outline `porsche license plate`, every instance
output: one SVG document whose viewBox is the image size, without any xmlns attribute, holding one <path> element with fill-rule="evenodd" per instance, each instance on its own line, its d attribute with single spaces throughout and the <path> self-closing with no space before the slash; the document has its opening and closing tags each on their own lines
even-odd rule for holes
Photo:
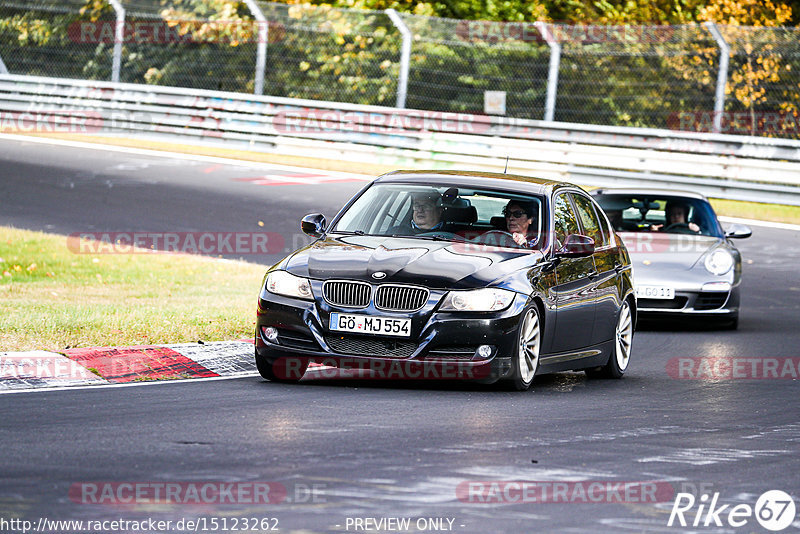
<svg viewBox="0 0 800 534">
<path fill-rule="evenodd" d="M 664 299 L 662 300 L 674 299 L 674 288 L 663 286 L 638 286 L 636 289 L 636 294 L 637 298 L 654 299 Z"/>
<path fill-rule="evenodd" d="M 331 313 L 329 327 L 331 331 L 344 332 L 350 332 L 382 335 L 404 337 L 410 337 L 411 319 L 392 318 L 382 317 L 372 317 L 363 315 L 349 314 Z"/>
</svg>

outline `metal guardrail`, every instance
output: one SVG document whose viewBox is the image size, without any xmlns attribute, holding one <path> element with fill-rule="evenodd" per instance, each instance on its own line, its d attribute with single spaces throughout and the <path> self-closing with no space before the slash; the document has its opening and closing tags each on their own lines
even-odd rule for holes
<svg viewBox="0 0 800 534">
<path fill-rule="evenodd" d="M 581 125 L 468 114 L 421 111 L 169 87 L 8 75 L 0 75 L 0 131 L 19 133 L 56 131 L 65 134 L 125 135 L 192 142 L 211 141 L 239 146 L 243 143 L 260 151 L 407 167 L 500 171 L 507 155 L 511 160 L 509 171 L 597 186 L 624 185 L 688 188 L 718 198 L 800 205 L 800 141 L 772 138 L 690 133 L 666 130 Z"/>
</svg>

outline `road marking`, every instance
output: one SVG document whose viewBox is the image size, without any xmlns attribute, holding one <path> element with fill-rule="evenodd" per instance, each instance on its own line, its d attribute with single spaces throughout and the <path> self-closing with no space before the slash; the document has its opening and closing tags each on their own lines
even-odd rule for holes
<svg viewBox="0 0 800 534">
<path fill-rule="evenodd" d="M 274 175 L 267 175 L 245 178 L 233 178 L 232 181 L 244 182 L 248 182 L 255 185 L 268 186 L 301 185 L 316 185 L 320 184 L 348 182 L 365 181 L 359 178 L 343 178 L 330 176 L 309 174 L 303 175 L 286 174 L 284 175 L 276 174 Z"/>
<path fill-rule="evenodd" d="M 9 394 L 20 393 L 60 391 L 72 391 L 76 390 L 116 388 L 161 385 L 181 383 L 204 383 L 210 381 L 230 380 L 251 377 L 257 377 L 261 379 L 257 372 L 252 373 L 230 376 L 209 377 L 200 379 L 195 378 L 136 382 L 114 383 L 99 383 L 95 385 L 64 386 L 50 387 L 43 387 L 32 389 L 16 389 L 4 390 L 0 389 L 0 395 Z"/>
</svg>

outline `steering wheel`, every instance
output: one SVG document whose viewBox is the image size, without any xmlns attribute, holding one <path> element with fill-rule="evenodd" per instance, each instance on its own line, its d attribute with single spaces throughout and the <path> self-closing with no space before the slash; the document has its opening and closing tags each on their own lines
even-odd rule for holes
<svg viewBox="0 0 800 534">
<path fill-rule="evenodd" d="M 506 231 L 500 230 L 491 230 L 476 237 L 473 241 L 479 243 L 483 243 L 489 245 L 501 247 L 515 247 L 520 248 L 521 246 L 514 239 L 512 234 Z M 493 237 L 497 235 L 497 239 Z"/>
<path fill-rule="evenodd" d="M 697 233 L 690 229 L 689 223 L 673 223 L 663 228 L 661 232 L 676 233 L 694 234 Z"/>
</svg>

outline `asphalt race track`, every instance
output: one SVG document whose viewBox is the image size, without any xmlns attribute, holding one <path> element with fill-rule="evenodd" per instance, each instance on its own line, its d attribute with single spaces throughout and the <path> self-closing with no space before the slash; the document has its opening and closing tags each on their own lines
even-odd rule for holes
<svg viewBox="0 0 800 534">
<path fill-rule="evenodd" d="M 532 390 L 523 394 L 448 382 L 419 383 L 329 379 L 319 372 L 294 386 L 270 383 L 255 377 L 4 394 L 0 398 L 0 531 L 3 519 L 47 520 L 198 519 L 211 531 L 213 518 L 221 531 L 242 530 L 242 518 L 276 518 L 258 526 L 258 531 L 311 532 L 767 532 L 753 515 L 737 528 L 728 523 L 730 510 L 739 503 L 752 509 L 767 490 L 783 490 L 800 506 L 800 381 L 782 366 L 797 364 L 800 353 L 800 232 L 754 226 L 752 238 L 737 243 L 745 259 L 740 327 L 732 332 L 686 323 L 648 324 L 637 330 L 629 373 L 620 381 L 590 381 L 580 372 L 537 377 Z M 0 224 L 65 234 L 106 231 L 190 232 L 195 231 L 269 231 L 283 236 L 286 250 L 309 241 L 297 229 L 303 214 L 319 211 L 330 217 L 364 182 L 330 182 L 318 177 L 301 186 L 284 183 L 310 177 L 248 164 L 240 166 L 0 139 Z M 272 501 L 250 504 L 247 498 L 161 503 L 129 503 L 115 491 L 126 484 L 180 483 L 181 490 L 206 483 L 270 484 Z M 767 360 L 778 361 L 781 375 L 754 379 L 717 375 L 694 379 L 675 373 L 676 358 L 740 358 L 746 374 Z M 684 513 L 688 526 L 667 525 L 678 492 L 693 494 L 697 502 Z M 657 491 L 622 494 L 593 492 L 591 483 L 637 485 Z M 242 256 L 265 266 L 283 256 L 279 253 Z M 715 495 L 721 526 L 705 513 Z M 409 519 L 409 526 L 366 519 Z M 109 524 L 103 531 L 134 531 Z M 115 497 L 92 501 L 108 489 Z M 797 518 L 785 532 L 800 530 Z"/>
</svg>

